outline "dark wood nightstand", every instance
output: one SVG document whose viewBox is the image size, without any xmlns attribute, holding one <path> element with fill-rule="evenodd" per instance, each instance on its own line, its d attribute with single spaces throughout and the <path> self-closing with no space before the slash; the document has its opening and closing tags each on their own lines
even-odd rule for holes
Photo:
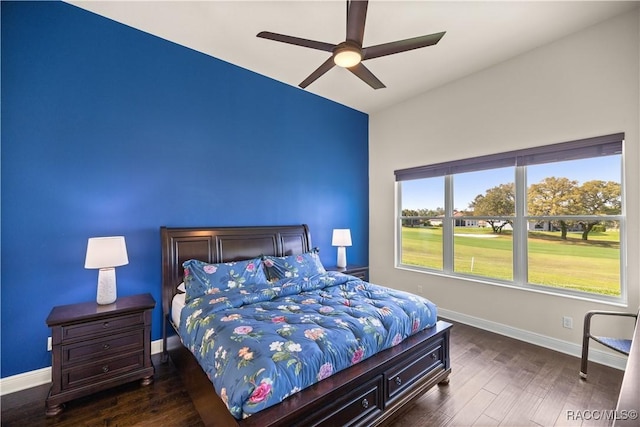
<svg viewBox="0 0 640 427">
<path fill-rule="evenodd" d="M 154 368 L 151 361 L 151 333 L 152 311 L 156 303 L 150 293 L 118 298 L 114 303 L 107 305 L 99 305 L 94 302 L 67 305 L 54 307 L 46 320 L 47 324 L 52 330 L 52 386 L 46 401 L 46 415 L 51 416 L 59 414 L 63 409 L 64 402 L 131 381 L 140 379 L 143 386 L 153 383 Z"/>
<path fill-rule="evenodd" d="M 341 268 L 334 266 L 326 267 L 326 271 L 337 271 L 346 274 L 354 276 L 364 281 L 368 281 L 368 274 L 369 266 L 347 265 L 347 268 Z"/>
</svg>

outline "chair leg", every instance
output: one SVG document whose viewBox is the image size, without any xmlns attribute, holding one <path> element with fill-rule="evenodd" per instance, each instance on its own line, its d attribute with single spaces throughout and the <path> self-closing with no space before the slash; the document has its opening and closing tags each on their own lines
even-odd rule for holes
<svg viewBox="0 0 640 427">
<path fill-rule="evenodd" d="M 581 361 L 580 378 L 586 380 L 587 378 L 588 352 L 589 348 L 590 330 L 590 322 L 592 317 L 590 313 L 585 316 L 583 330 L 583 337 L 582 350 Z"/>
<path fill-rule="evenodd" d="M 580 378 L 586 380 L 587 378 L 587 372 L 588 356 L 589 338 L 588 336 L 584 336 L 583 340 L 582 351 L 581 361 Z"/>
</svg>

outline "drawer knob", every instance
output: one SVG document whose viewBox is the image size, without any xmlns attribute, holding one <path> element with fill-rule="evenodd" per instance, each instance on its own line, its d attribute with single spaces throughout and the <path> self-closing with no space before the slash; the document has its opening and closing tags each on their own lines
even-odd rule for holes
<svg viewBox="0 0 640 427">
<path fill-rule="evenodd" d="M 395 379 L 395 383 L 399 386 L 402 384 L 402 380 L 398 375 Z"/>
<path fill-rule="evenodd" d="M 104 322 L 103 325 L 104 329 L 105 328 L 109 327 L 109 322 Z"/>
<path fill-rule="evenodd" d="M 362 400 L 361 404 L 364 409 L 367 409 L 369 405 L 369 403 L 367 399 L 366 398 Z"/>
<path fill-rule="evenodd" d="M 107 365 L 103 366 L 102 369 L 103 373 L 105 373 L 109 372 L 109 366 Z"/>
<path fill-rule="evenodd" d="M 110 348 L 110 344 L 106 343 L 103 345 L 103 349 L 106 350 L 108 350 Z"/>
<path fill-rule="evenodd" d="M 434 360 L 438 359 L 437 358 L 437 354 L 436 353 L 432 353 L 431 355 L 431 359 Z"/>
</svg>

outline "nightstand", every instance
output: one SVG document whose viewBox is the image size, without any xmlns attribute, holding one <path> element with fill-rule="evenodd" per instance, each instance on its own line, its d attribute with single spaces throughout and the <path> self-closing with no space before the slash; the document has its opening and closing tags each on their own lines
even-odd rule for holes
<svg viewBox="0 0 640 427">
<path fill-rule="evenodd" d="M 63 409 L 63 403 L 92 393 L 135 380 L 141 380 L 142 386 L 153 383 L 154 368 L 151 361 L 151 333 L 152 311 L 156 303 L 150 293 L 118 298 L 114 303 L 107 305 L 99 305 L 94 302 L 57 306 L 52 309 L 46 321 L 52 332 L 52 386 L 46 401 L 46 415 L 51 416 L 59 414 Z"/>
<path fill-rule="evenodd" d="M 354 276 L 364 281 L 368 281 L 368 274 L 369 266 L 347 265 L 347 268 L 340 268 L 335 266 L 331 266 L 326 268 L 327 271 L 335 271 Z"/>
</svg>

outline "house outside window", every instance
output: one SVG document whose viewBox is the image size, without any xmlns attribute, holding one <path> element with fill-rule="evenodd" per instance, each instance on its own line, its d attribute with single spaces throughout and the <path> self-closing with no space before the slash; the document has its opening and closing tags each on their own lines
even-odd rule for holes
<svg viewBox="0 0 640 427">
<path fill-rule="evenodd" d="M 624 133 L 611 135 L 395 171 L 398 196 L 396 267 L 560 294 L 619 302 L 626 300 L 626 288 L 624 280 L 624 197 L 622 174 Z"/>
</svg>

